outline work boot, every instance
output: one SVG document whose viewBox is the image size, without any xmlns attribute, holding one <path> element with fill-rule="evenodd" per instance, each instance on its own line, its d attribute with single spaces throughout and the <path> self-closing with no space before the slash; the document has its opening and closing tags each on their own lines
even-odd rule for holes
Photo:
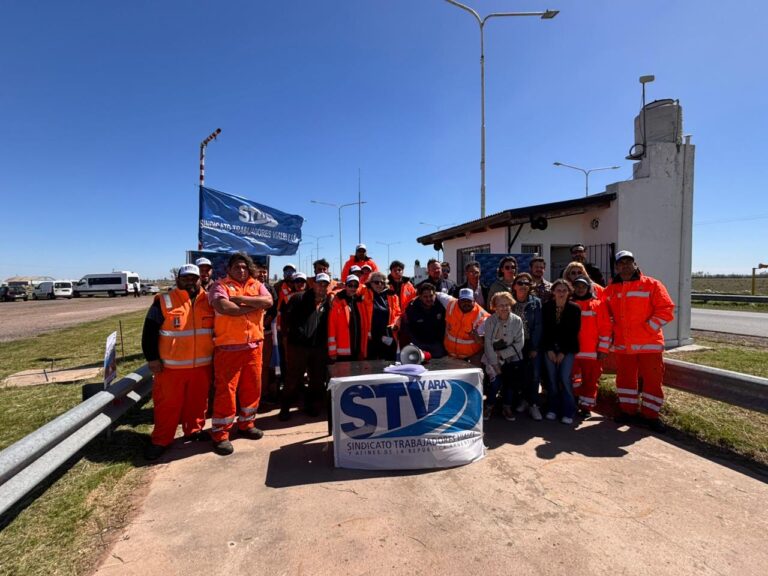
<svg viewBox="0 0 768 576">
<path fill-rule="evenodd" d="M 211 440 L 211 436 L 208 430 L 200 430 L 191 434 L 182 437 L 184 442 L 198 442 L 209 441 Z"/>
<path fill-rule="evenodd" d="M 149 461 L 153 461 L 158 459 L 167 449 L 167 446 L 163 446 L 155 444 L 150 444 L 145 450 L 144 455 L 145 459 Z"/>
<path fill-rule="evenodd" d="M 232 443 L 228 440 L 221 440 L 223 441 L 213 443 L 213 450 L 216 454 L 224 456 L 233 454 L 234 450 Z"/>
<path fill-rule="evenodd" d="M 255 427 L 253 427 L 243 430 L 239 430 L 239 435 L 244 438 L 255 440 L 261 439 L 264 436 L 263 431 Z"/>
<path fill-rule="evenodd" d="M 621 411 L 614 417 L 614 422 L 618 425 L 626 425 L 633 424 L 635 419 L 634 415 Z"/>
<path fill-rule="evenodd" d="M 290 420 L 291 416 L 290 409 L 288 408 L 282 408 L 279 413 L 278 417 L 279 421 L 286 421 Z"/>
</svg>

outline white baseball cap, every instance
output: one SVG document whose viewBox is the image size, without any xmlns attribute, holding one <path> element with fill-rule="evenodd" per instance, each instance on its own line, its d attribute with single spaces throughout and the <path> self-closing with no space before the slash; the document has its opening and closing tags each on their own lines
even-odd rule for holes
<svg viewBox="0 0 768 576">
<path fill-rule="evenodd" d="M 307 280 L 307 277 L 305 273 L 301 272 L 296 272 L 291 276 L 291 280 L 294 281 L 301 279 L 305 281 Z"/>
<path fill-rule="evenodd" d="M 462 288 L 459 292 L 459 300 L 467 300 L 474 301 L 474 298 L 475 299 L 473 290 L 469 288 Z"/>
<path fill-rule="evenodd" d="M 204 265 L 211 266 L 212 268 L 212 263 L 208 258 L 204 257 L 199 257 L 201 258 L 196 259 L 195 264 L 199 267 Z"/>
<path fill-rule="evenodd" d="M 320 273 L 315 276 L 315 282 L 325 282 L 329 284 L 330 284 L 331 279 L 329 275 L 325 273 Z"/>
<path fill-rule="evenodd" d="M 350 267 L 349 272 L 351 273 L 360 272 L 362 271 L 361 267 L 357 265 L 354 265 Z"/>
<path fill-rule="evenodd" d="M 295 272 L 297 268 L 295 265 L 291 263 L 287 263 L 289 264 L 284 265 L 282 269 L 284 271 L 288 269 L 293 269 Z"/>
<path fill-rule="evenodd" d="M 198 266 L 194 264 L 185 264 L 179 268 L 178 276 L 191 275 L 200 276 L 200 271 Z"/>
<path fill-rule="evenodd" d="M 627 250 L 622 250 L 618 252 L 617 252 L 615 256 L 615 260 L 617 263 L 620 259 L 625 258 L 629 258 L 633 260 L 634 262 L 634 257 L 633 253 Z"/>
<path fill-rule="evenodd" d="M 366 245 L 361 243 L 361 244 L 356 245 L 356 251 L 361 250 L 367 250 L 367 249 Z"/>
</svg>

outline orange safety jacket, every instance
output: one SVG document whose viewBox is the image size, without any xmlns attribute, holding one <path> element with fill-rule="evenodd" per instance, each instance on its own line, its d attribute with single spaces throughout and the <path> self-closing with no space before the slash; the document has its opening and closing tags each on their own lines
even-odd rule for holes
<svg viewBox="0 0 768 576">
<path fill-rule="evenodd" d="M 417 295 L 417 291 L 414 285 L 409 281 L 401 283 L 400 290 L 398 295 L 400 307 L 403 312 L 406 307 Z"/>
<path fill-rule="evenodd" d="M 571 299 L 574 303 L 578 305 L 581 310 L 581 320 L 579 334 L 579 351 L 575 357 L 581 359 L 589 359 L 596 360 L 598 352 L 607 354 L 610 350 L 611 330 L 610 318 L 602 300 L 598 297 L 594 296 L 584 300 Z"/>
<path fill-rule="evenodd" d="M 479 353 L 483 348 L 482 340 L 478 344 L 470 332 L 476 330 L 484 323 L 489 314 L 475 302 L 472 310 L 466 314 L 459 309 L 457 298 L 452 298 L 446 307 L 446 327 L 444 339 L 444 346 L 449 356 L 465 359 Z"/>
<path fill-rule="evenodd" d="M 366 358 L 368 341 L 371 337 L 371 333 L 373 309 L 373 290 L 366 286 L 359 288 L 358 294 L 362 298 L 358 303 L 361 321 L 361 340 L 360 353 L 362 358 Z M 395 325 L 399 327 L 399 320 L 401 312 L 397 295 L 388 289 L 386 292 L 389 312 L 388 326 Z"/>
<path fill-rule="evenodd" d="M 345 299 L 336 297 L 333 300 L 329 314 L 328 321 L 328 353 L 330 358 L 334 359 L 340 356 L 350 356 L 352 352 L 349 327 L 350 317 L 350 313 L 349 302 Z M 355 306 L 354 301 L 351 305 Z"/>
<path fill-rule="evenodd" d="M 216 346 L 242 345 L 263 340 L 264 336 L 263 324 L 264 308 L 239 316 L 230 316 L 215 312 L 215 332 L 214 341 Z M 228 276 L 219 282 L 226 289 L 229 296 L 260 296 L 261 283 L 250 277 L 245 284 L 240 284 Z"/>
<path fill-rule="evenodd" d="M 355 255 L 351 255 L 348 260 L 343 266 L 342 273 L 340 279 L 341 282 L 345 282 L 346 279 L 349 273 L 350 268 L 354 265 L 357 265 L 361 267 L 366 264 L 371 267 L 371 272 L 378 271 L 378 267 L 374 260 L 370 257 L 366 260 L 362 261 L 358 261 L 355 259 Z M 361 284 L 363 283 L 361 280 Z"/>
<path fill-rule="evenodd" d="M 168 293 L 155 295 L 155 299 L 159 302 L 164 320 L 159 332 L 158 348 L 160 357 L 165 368 L 176 369 L 193 368 L 211 364 L 213 353 L 214 310 L 209 303 L 206 292 L 202 289 L 193 301 L 186 290 L 175 288 Z"/>
<path fill-rule="evenodd" d="M 664 351 L 664 340 L 662 327 L 674 318 L 674 304 L 665 287 L 660 281 L 642 274 L 638 270 L 631 280 L 624 282 L 617 276 L 605 290 L 603 297 L 613 324 L 613 335 L 612 350 L 617 353 L 656 353 Z"/>
</svg>

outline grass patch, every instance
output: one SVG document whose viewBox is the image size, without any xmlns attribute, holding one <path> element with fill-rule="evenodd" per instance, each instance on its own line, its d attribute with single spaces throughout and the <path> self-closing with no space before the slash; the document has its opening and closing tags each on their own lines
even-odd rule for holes
<svg viewBox="0 0 768 576">
<path fill-rule="evenodd" d="M 668 357 L 698 364 L 735 371 L 756 376 L 768 378 L 768 349 L 755 346 L 750 346 L 739 343 L 725 343 L 717 340 L 697 337 L 695 342 L 710 349 L 687 352 L 674 352 Z"/>
<path fill-rule="evenodd" d="M 752 278 L 750 274 L 749 276 L 724 276 L 720 277 L 708 276 L 693 276 L 691 280 L 692 282 L 692 291 L 695 293 L 708 292 L 712 292 L 724 294 L 751 294 L 752 282 Z M 768 295 L 768 274 L 760 274 L 756 276 L 756 295 Z"/>
<path fill-rule="evenodd" d="M 75 575 L 91 573 L 130 512 L 137 488 L 145 484 L 147 472 L 141 456 L 147 434 L 151 431 L 151 409 L 145 406 L 133 410 L 122 418 L 111 439 L 99 438 L 87 446 L 79 457 L 0 531 L 0 575 Z M 0 375 L 5 376 L 24 369 L 50 366 L 50 358 L 57 358 L 56 367 L 70 367 L 102 364 L 106 336 L 118 328 L 118 320 L 122 321 L 126 361 L 120 362 L 121 351 L 118 339 L 118 378 L 144 364 L 140 352 L 141 329 L 144 315 L 143 311 L 113 317 L 39 336 L 0 344 Z M 81 386 L 77 383 L 0 389 L 0 449 L 8 446 L 81 402 Z"/>
<path fill-rule="evenodd" d="M 692 302 L 692 308 L 711 309 L 725 311 L 758 312 L 763 313 L 768 313 L 768 304 L 764 303 L 736 302 L 728 302 L 713 301 L 709 302 Z"/>
</svg>

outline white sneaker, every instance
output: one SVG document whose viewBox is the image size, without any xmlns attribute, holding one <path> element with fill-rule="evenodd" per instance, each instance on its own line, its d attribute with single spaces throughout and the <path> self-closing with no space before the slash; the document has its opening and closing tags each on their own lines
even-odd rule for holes
<svg viewBox="0 0 768 576">
<path fill-rule="evenodd" d="M 557 419 L 557 417 L 555 413 L 553 412 L 547 412 L 545 416 L 546 420 L 553 421 Z"/>
<path fill-rule="evenodd" d="M 515 411 L 518 413 L 522 413 L 526 411 L 529 407 L 529 405 L 527 401 L 523 400 L 516 406 Z"/>
<path fill-rule="evenodd" d="M 563 424 L 570 425 L 573 423 L 573 418 L 565 416 L 561 418 L 561 421 Z"/>
<path fill-rule="evenodd" d="M 529 414 L 532 419 L 536 421 L 540 421 L 542 420 L 542 416 L 539 407 L 535 405 L 531 405 L 529 409 Z"/>
</svg>

